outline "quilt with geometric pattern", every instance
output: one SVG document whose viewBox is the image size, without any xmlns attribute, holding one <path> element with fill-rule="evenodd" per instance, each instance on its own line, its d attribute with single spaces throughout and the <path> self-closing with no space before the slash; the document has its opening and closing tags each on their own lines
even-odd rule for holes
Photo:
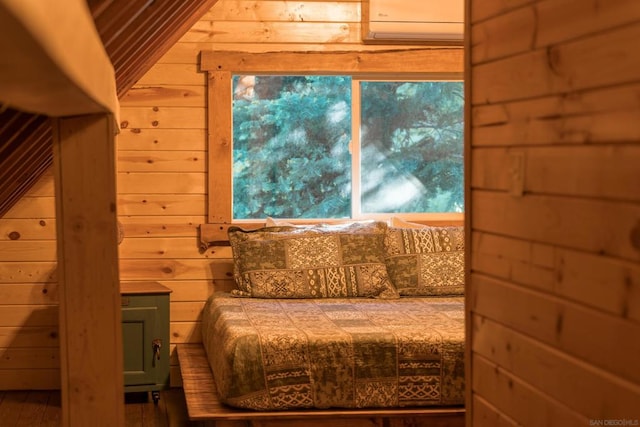
<svg viewBox="0 0 640 427">
<path fill-rule="evenodd" d="M 261 410 L 281 410 L 299 408 L 361 408 L 460 405 L 464 403 L 464 314 L 463 297 L 405 297 L 397 299 L 339 298 L 305 299 L 269 299 L 232 297 L 227 294 L 214 294 L 207 302 L 203 311 L 203 342 L 221 400 L 234 407 Z"/>
</svg>

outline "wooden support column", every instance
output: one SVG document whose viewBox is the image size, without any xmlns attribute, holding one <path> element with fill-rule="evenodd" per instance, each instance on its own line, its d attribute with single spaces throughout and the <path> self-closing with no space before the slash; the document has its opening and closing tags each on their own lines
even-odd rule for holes
<svg viewBox="0 0 640 427">
<path fill-rule="evenodd" d="M 54 119 L 54 168 L 55 172 L 59 293 L 60 303 L 60 323 L 62 426 L 124 426 L 124 404 L 118 257 L 116 203 L 115 122 L 112 114 L 94 114 Z"/>
</svg>

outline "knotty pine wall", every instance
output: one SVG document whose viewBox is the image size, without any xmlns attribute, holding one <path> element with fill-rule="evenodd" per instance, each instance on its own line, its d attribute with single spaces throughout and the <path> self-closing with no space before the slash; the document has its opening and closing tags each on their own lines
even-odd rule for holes
<svg viewBox="0 0 640 427">
<path fill-rule="evenodd" d="M 640 108 L 640 56 L 636 47 L 640 36 L 640 3 L 635 0 L 604 1 L 586 0 L 470 0 L 471 36 L 468 59 L 471 161 L 470 219 L 471 231 L 471 283 L 467 290 L 470 298 L 472 369 L 472 420 L 474 426 L 564 426 L 605 425 L 603 420 L 640 419 Z"/>
<path fill-rule="evenodd" d="M 206 222 L 206 170 L 205 91 L 206 75 L 198 70 L 200 50 L 227 50 L 253 52 L 278 51 L 368 50 L 389 49 L 384 45 L 363 45 L 361 41 L 361 1 L 342 1 L 220 0 L 137 84 L 121 101 L 121 133 L 117 142 L 118 170 L 118 212 L 124 235 L 120 248 L 120 274 L 123 281 L 157 281 L 171 289 L 171 344 L 200 341 L 200 312 L 207 297 L 216 289 L 228 289 L 230 285 L 230 248 L 214 248 L 205 253 L 198 252 L 197 225 Z M 49 174 L 0 221 L 0 389 L 46 389 L 59 387 L 57 326 L 56 255 L 53 177 Z M 180 380 L 176 357 L 172 347 L 171 374 L 172 385 L 180 385 Z M 393 45 L 395 49 L 422 47 Z"/>
</svg>

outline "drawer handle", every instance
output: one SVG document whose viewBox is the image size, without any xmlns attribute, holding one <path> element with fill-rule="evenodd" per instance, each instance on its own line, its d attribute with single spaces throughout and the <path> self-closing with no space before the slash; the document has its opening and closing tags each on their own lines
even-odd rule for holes
<svg viewBox="0 0 640 427">
<path fill-rule="evenodd" d="M 160 350 L 162 346 L 162 340 L 160 339 L 155 339 L 152 341 L 153 357 L 153 364 L 155 367 L 155 362 L 156 360 L 160 360 Z"/>
</svg>

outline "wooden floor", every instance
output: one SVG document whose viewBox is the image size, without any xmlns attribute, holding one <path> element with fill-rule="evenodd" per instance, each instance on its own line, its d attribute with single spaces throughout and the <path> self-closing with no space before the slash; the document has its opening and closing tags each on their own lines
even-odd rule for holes
<svg viewBox="0 0 640 427">
<path fill-rule="evenodd" d="M 59 427 L 61 412 L 59 391 L 0 391 L 0 427 Z M 188 422 L 184 395 L 182 389 L 177 388 L 161 392 L 161 397 L 157 407 L 146 393 L 138 394 L 128 394 L 125 402 L 125 426 L 130 427 L 203 427 L 213 425 L 199 422 Z"/>
</svg>

